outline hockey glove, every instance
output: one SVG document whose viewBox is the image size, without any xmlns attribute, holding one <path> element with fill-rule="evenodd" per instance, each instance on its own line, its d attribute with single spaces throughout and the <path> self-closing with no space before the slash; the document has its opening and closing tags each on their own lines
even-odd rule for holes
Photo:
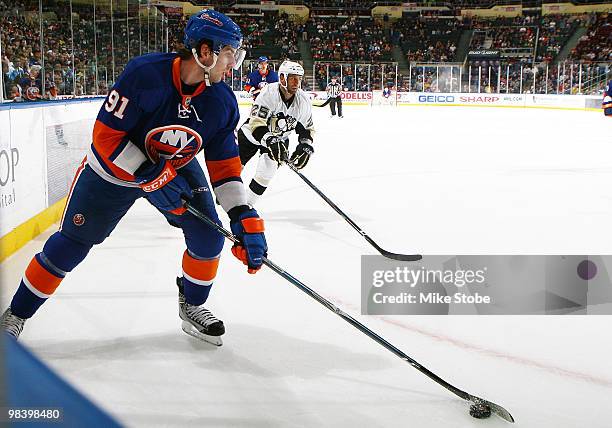
<svg viewBox="0 0 612 428">
<path fill-rule="evenodd" d="M 253 87 L 252 86 L 249 90 L 249 95 L 254 99 L 255 99 L 261 90 L 261 89 Z"/>
<path fill-rule="evenodd" d="M 173 166 L 168 162 L 162 158 L 160 162 L 143 175 L 136 177 L 139 186 L 147 195 L 148 200 L 158 209 L 178 215 L 182 215 L 186 210 L 183 205 L 183 198 L 188 199 L 193 197 L 191 189 L 185 178 L 177 174 Z"/>
<path fill-rule="evenodd" d="M 257 272 L 262 266 L 262 257 L 267 255 L 267 245 L 264 233 L 264 223 L 255 210 L 244 206 L 239 212 L 235 212 L 236 208 L 230 210 L 231 228 L 233 234 L 240 240 L 241 244 L 234 244 L 231 250 L 233 255 L 240 260 L 248 267 L 248 273 L 253 274 Z"/>
<path fill-rule="evenodd" d="M 267 133 L 263 137 L 264 144 L 268 151 L 270 158 L 277 162 L 279 165 L 284 162 L 288 159 L 288 151 L 287 147 L 285 143 L 280 137 Z"/>
<path fill-rule="evenodd" d="M 299 143 L 291 157 L 290 161 L 292 162 L 297 169 L 301 169 L 305 167 L 314 151 L 312 144 L 312 140 L 304 138 L 299 140 Z"/>
</svg>

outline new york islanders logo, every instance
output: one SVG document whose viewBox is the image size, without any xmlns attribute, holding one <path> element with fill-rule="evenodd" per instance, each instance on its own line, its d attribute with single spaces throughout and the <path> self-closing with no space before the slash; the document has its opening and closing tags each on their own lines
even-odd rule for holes
<svg viewBox="0 0 612 428">
<path fill-rule="evenodd" d="M 212 22 L 216 25 L 220 27 L 224 26 L 223 25 L 223 23 L 218 19 L 211 16 L 207 14 L 202 14 L 200 17 L 200 19 L 206 20 Z"/>
<path fill-rule="evenodd" d="M 73 223 L 77 226 L 82 226 L 85 222 L 85 218 L 83 214 L 78 213 L 73 216 Z"/>
<path fill-rule="evenodd" d="M 180 168 L 190 162 L 200 150 L 202 146 L 202 138 L 197 132 L 190 128 L 179 125 L 170 125 L 156 128 L 148 132 L 145 138 L 145 148 L 148 156 L 151 161 L 156 162 L 162 157 L 168 160 L 176 169 Z"/>
<path fill-rule="evenodd" d="M 40 91 L 38 87 L 34 86 L 30 86 L 29 88 L 28 86 L 25 92 L 25 98 L 29 100 L 34 100 L 40 97 Z"/>
</svg>

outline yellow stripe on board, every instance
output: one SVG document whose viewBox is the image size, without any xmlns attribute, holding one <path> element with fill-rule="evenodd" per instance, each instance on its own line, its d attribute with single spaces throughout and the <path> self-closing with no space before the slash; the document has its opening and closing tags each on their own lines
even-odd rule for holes
<svg viewBox="0 0 612 428">
<path fill-rule="evenodd" d="M 27 243 L 39 235 L 52 225 L 60 220 L 66 203 L 66 198 L 64 198 L 30 219 L 18 226 L 10 232 L 0 238 L 0 262 L 3 261 L 21 248 Z"/>
</svg>

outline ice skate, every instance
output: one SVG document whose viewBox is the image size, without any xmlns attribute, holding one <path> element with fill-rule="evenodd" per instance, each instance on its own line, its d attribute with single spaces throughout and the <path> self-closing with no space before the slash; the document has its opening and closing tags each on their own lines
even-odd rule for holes
<svg viewBox="0 0 612 428">
<path fill-rule="evenodd" d="M 186 303 L 183 291 L 182 278 L 177 278 L 177 284 L 179 288 L 179 316 L 182 320 L 182 330 L 187 334 L 200 340 L 207 342 L 216 346 L 221 346 L 223 343 L 221 337 L 225 332 L 224 323 L 215 317 L 212 313 L 202 305 L 198 306 Z"/>
<path fill-rule="evenodd" d="M 23 319 L 12 314 L 10 306 L 4 313 L 0 319 L 2 329 L 7 333 L 12 336 L 17 340 L 23 329 L 26 319 Z"/>
</svg>

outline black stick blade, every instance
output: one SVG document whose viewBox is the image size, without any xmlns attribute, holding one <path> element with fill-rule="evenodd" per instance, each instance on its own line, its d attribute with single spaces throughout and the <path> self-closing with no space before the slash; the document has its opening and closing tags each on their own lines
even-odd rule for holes
<svg viewBox="0 0 612 428">
<path fill-rule="evenodd" d="M 383 250 L 381 251 L 380 251 L 383 256 L 392 259 L 400 261 L 410 261 L 408 262 L 418 261 L 422 259 L 422 255 L 418 254 L 406 255 L 408 254 L 399 254 L 390 252 Z"/>
<path fill-rule="evenodd" d="M 390 252 L 381 248 L 373 239 L 363 232 L 361 232 L 362 236 L 382 255 L 388 258 L 400 261 L 406 261 L 411 262 L 418 261 L 422 259 L 422 255 L 418 254 L 414 254 L 410 255 L 406 254 L 401 254 Z"/>
<path fill-rule="evenodd" d="M 479 403 L 487 405 L 491 410 L 492 412 L 496 414 L 503 419 L 510 423 L 514 423 L 515 421 L 513 417 L 506 409 L 501 406 L 497 404 L 475 396 L 470 395 L 468 400 L 476 404 Z"/>
</svg>

